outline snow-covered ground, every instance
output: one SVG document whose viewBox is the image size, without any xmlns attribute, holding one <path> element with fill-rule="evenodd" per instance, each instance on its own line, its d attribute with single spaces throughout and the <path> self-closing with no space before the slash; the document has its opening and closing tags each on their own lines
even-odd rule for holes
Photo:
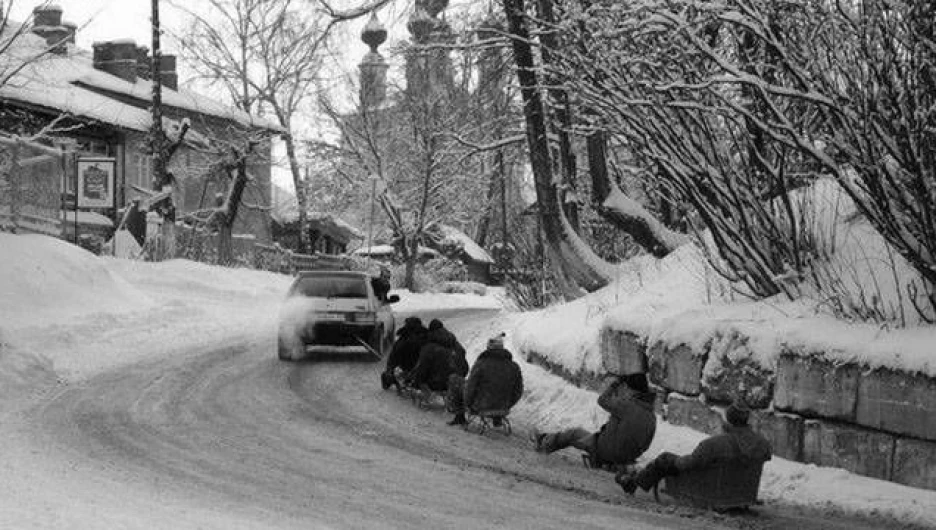
<svg viewBox="0 0 936 530">
<path fill-rule="evenodd" d="M 160 356 L 185 355 L 195 348 L 240 340 L 245 337 L 273 336 L 277 314 L 290 278 L 282 275 L 239 269 L 218 268 L 180 260 L 155 264 L 94 256 L 65 242 L 41 236 L 16 236 L 0 233 L 0 398 L 0 412 L 40 382 L 59 378 L 73 383 L 116 367 Z M 857 513 L 883 515 L 902 521 L 936 526 L 936 492 L 919 490 L 835 470 L 776 459 L 767 464 L 761 495 L 767 502 L 784 502 Z M 651 280 L 622 276 L 616 299 L 613 290 L 604 292 L 601 299 L 591 298 L 546 312 L 506 314 L 490 332 L 507 331 L 509 348 L 549 345 L 562 350 L 573 367 L 595 364 L 594 341 L 598 324 L 628 299 L 632 282 L 652 286 Z M 571 386 L 540 368 L 521 361 L 527 392 L 516 411 L 529 421 L 547 428 L 575 424 L 594 429 L 605 420 L 594 393 Z M 493 296 L 400 293 L 403 298 L 395 310 L 411 313 L 449 308 L 489 308 L 501 306 L 496 292 Z M 663 423 L 646 459 L 664 450 L 688 452 L 703 434 Z M 472 361 L 487 337 L 479 335 L 466 340 Z M 21 503 L 35 497 L 20 497 L 15 507 L 0 498 L 0 508 L 29 512 Z"/>
</svg>

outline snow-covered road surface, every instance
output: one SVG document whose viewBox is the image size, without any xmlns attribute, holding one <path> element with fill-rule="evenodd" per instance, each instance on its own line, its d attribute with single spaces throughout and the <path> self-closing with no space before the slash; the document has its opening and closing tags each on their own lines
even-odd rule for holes
<svg viewBox="0 0 936 530">
<path fill-rule="evenodd" d="M 658 506 L 648 498 L 625 498 L 607 473 L 590 471 L 566 458 L 532 452 L 524 434 L 530 427 L 515 417 L 515 434 L 508 438 L 495 433 L 482 436 L 444 425 L 448 416 L 440 409 L 421 410 L 391 391 L 380 391 L 377 375 L 383 366 L 366 359 L 328 358 L 317 362 L 281 363 L 266 339 L 236 339 L 184 356 L 169 356 L 117 368 L 32 398 L 33 404 L 8 412 L 0 429 L 5 451 L 1 458 L 5 477 L 17 477 L 16 484 L 2 493 L 20 497 L 29 514 L 7 510 L 0 517 L 0 527 L 7 528 L 510 528 L 626 528 L 636 529 L 715 528 L 862 528 L 853 521 L 822 520 L 808 514 L 793 516 L 770 509 L 758 517 L 725 518 L 688 509 Z M 503 316 L 474 311 L 459 317 L 449 313 L 447 323 L 467 340 L 488 330 Z"/>
<path fill-rule="evenodd" d="M 380 390 L 376 380 L 380 365 L 360 359 L 331 359 L 314 363 L 282 363 L 274 359 L 269 344 L 246 343 L 213 348 L 192 356 L 155 360 L 109 372 L 51 394 L 16 415 L 18 429 L 6 430 L 7 447 L 15 447 L 16 474 L 42 491 L 21 491 L 21 495 L 42 494 L 48 498 L 47 513 L 22 514 L 38 527 L 71 527 L 77 517 L 97 512 L 99 528 L 150 528 L 177 515 L 173 528 L 321 528 L 409 528 L 428 525 L 437 528 L 617 528 L 625 518 L 634 529 L 678 528 L 678 518 L 629 509 L 609 501 L 618 496 L 607 480 L 599 481 L 583 470 L 572 473 L 558 460 L 531 452 L 518 437 L 481 436 L 445 426 L 442 411 L 417 409 L 408 401 Z"/>
</svg>

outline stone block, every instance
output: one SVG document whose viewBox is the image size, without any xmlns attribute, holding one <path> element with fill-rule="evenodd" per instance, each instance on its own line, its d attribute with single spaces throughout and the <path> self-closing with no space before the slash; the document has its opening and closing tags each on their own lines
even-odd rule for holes
<svg viewBox="0 0 936 530">
<path fill-rule="evenodd" d="M 854 421 L 860 369 L 857 365 L 838 365 L 822 359 L 801 356 L 788 352 L 781 354 L 778 360 L 776 382 L 774 390 L 774 407 L 778 410 L 798 413 L 807 416 Z"/>
<path fill-rule="evenodd" d="M 708 434 L 716 434 L 722 432 L 723 415 L 718 409 L 711 407 L 697 398 L 670 393 L 667 402 L 665 420 L 671 424 L 687 426 Z"/>
<path fill-rule="evenodd" d="M 770 441 L 775 456 L 795 461 L 803 461 L 803 444 L 804 422 L 803 418 L 796 415 L 757 410 L 753 410 L 750 421 L 752 428 Z"/>
<path fill-rule="evenodd" d="M 895 437 L 889 434 L 848 425 L 831 423 L 818 420 L 807 420 L 804 425 L 803 458 L 805 462 L 825 466 L 841 468 L 859 474 L 890 481 L 892 474 L 892 458 L 895 446 Z"/>
<path fill-rule="evenodd" d="M 631 332 L 612 329 L 605 327 L 600 330 L 600 344 L 603 368 L 611 374 L 621 375 L 647 372 L 647 355 L 646 340 Z"/>
<path fill-rule="evenodd" d="M 894 456 L 892 481 L 914 487 L 936 490 L 936 442 L 897 438 Z"/>
<path fill-rule="evenodd" d="M 759 409 L 767 408 L 772 401 L 775 375 L 773 370 L 762 366 L 751 359 L 746 337 L 734 334 L 717 339 L 711 346 L 708 363 L 702 375 L 702 387 L 705 394 L 710 400 L 720 402 L 731 402 L 737 399 L 743 399 L 748 406 Z"/>
<path fill-rule="evenodd" d="M 880 369 L 863 373 L 858 388 L 855 422 L 861 425 L 927 440 L 936 441 L 936 379 L 917 374 L 903 373 L 885 369 Z"/>
<path fill-rule="evenodd" d="M 648 351 L 649 373 L 651 381 L 670 390 L 681 394 L 695 396 L 701 394 L 701 379 L 702 371 L 706 358 L 706 352 L 694 352 L 689 346 L 682 344 L 673 347 L 657 342 Z"/>
</svg>

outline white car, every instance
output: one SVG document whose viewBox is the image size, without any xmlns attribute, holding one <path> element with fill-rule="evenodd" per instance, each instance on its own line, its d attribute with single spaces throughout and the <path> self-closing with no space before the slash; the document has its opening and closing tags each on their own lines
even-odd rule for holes
<svg viewBox="0 0 936 530">
<path fill-rule="evenodd" d="M 398 295 L 390 295 L 385 302 L 378 299 L 371 284 L 371 276 L 364 272 L 350 271 L 306 271 L 299 273 L 290 288 L 279 319 L 278 348 L 278 359 L 289 361 L 303 359 L 309 354 L 324 352 L 370 353 L 378 359 L 385 357 L 390 351 L 394 342 L 395 320 L 390 304 L 399 301 Z"/>
</svg>

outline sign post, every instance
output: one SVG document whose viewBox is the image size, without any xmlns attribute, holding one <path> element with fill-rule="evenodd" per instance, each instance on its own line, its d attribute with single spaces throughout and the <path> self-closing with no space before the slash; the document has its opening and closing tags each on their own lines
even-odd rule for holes
<svg viewBox="0 0 936 530">
<path fill-rule="evenodd" d="M 75 244 L 79 243 L 78 230 L 78 223 L 79 208 L 89 208 L 94 209 L 115 208 L 115 184 L 116 162 L 115 158 L 91 157 L 82 157 L 77 159 L 75 175 L 75 201 L 74 218 Z"/>
</svg>

